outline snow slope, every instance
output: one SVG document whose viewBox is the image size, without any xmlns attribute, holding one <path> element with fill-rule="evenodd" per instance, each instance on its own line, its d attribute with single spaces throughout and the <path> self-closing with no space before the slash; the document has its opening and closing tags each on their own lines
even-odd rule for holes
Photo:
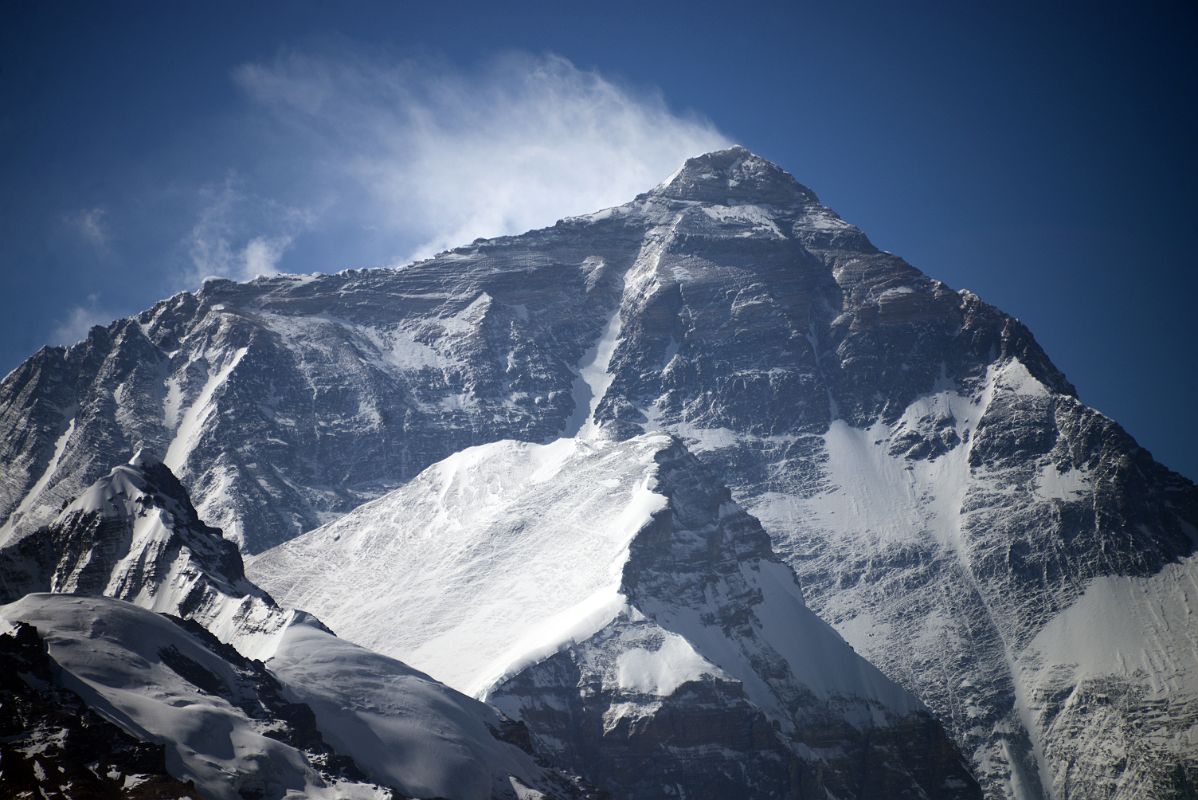
<svg viewBox="0 0 1198 800">
<path fill-rule="evenodd" d="M 287 688 L 290 696 L 312 708 L 321 734 L 338 752 L 349 753 L 369 777 L 412 797 L 439 797 L 469 800 L 510 797 L 535 797 L 532 791 L 563 798 L 579 795 L 577 788 L 535 762 L 532 755 L 500 737 L 513 730 L 514 724 L 486 705 L 451 690 L 405 664 L 333 636 L 323 627 L 301 619 L 287 628 L 277 653 L 266 665 Z"/>
<path fill-rule="evenodd" d="M 849 753 L 877 758 L 872 746 L 906 725 L 935 727 L 920 703 L 855 654 L 833 630 L 807 610 L 792 572 L 773 557 L 765 533 L 675 440 L 660 433 L 620 441 L 604 437 L 561 439 L 546 445 L 505 441 L 468 449 L 430 467 L 408 484 L 332 523 L 249 560 L 249 574 L 283 602 L 312 609 L 348 640 L 390 654 L 464 691 L 489 698 L 528 723 L 545 750 L 571 768 L 601 770 L 594 779 L 626 797 L 651 796 L 676 780 L 685 791 L 699 791 L 713 770 L 725 776 L 744 769 L 751 773 L 720 789 L 770 797 L 807 769 L 849 796 L 877 796 L 849 779 Z M 594 745 L 602 752 L 627 738 L 621 726 L 698 713 L 709 701 L 695 699 L 712 690 L 741 698 L 701 713 L 726 717 L 722 732 L 669 760 L 648 724 L 641 755 L 663 763 L 609 766 L 617 756 L 580 757 L 591 718 L 614 738 Z M 765 725 L 779 730 L 738 755 L 728 737 L 739 725 Z M 892 756 L 884 772 L 908 787 L 919 783 L 912 767 L 918 756 Z M 544 711 L 587 697 L 593 705 L 570 723 L 545 719 Z M 972 792 L 969 776 L 950 755 L 941 768 L 957 777 L 962 797 Z M 563 658 L 578 675 L 561 677 Z"/>
<path fill-rule="evenodd" d="M 656 453 L 670 441 L 664 435 L 618 444 L 600 440 L 560 439 L 546 446 L 506 441 L 464 450 L 425 470 L 406 486 L 358 509 L 356 513 L 246 561 L 250 577 L 287 605 L 310 609 L 348 640 L 398 658 L 464 692 L 480 696 L 504 676 L 555 651 L 563 642 L 586 638 L 610 621 L 625 602 L 618 589 L 631 540 L 666 500 L 651 490 Z"/>
<path fill-rule="evenodd" d="M 1192 723 L 1198 712 L 1198 623 L 1193 616 L 1198 608 L 1198 570 L 1192 557 L 1148 577 L 1106 576 L 1091 579 L 1077 599 L 1041 629 L 1020 654 L 1016 668 L 1027 698 L 1028 712 L 1041 734 L 1041 744 L 1047 756 L 1046 782 L 1057 787 L 1087 784 L 1116 797 L 1133 787 L 1147 796 L 1167 796 L 1184 788 L 1176 771 L 1170 776 L 1161 766 L 1173 761 L 1193 763 L 1198 747 L 1198 727 Z"/>
<path fill-rule="evenodd" d="M 231 663 L 210 645 L 166 618 L 121 601 L 101 598 L 35 593 L 0 608 L 0 619 L 36 625 L 49 645 L 51 657 L 62 670 L 65 686 L 80 695 L 89 706 L 138 738 L 167 745 L 167 769 L 181 780 L 192 780 L 203 795 L 218 800 L 241 800 L 246 794 L 257 793 L 266 800 L 285 797 L 359 799 L 390 798 L 390 793 L 371 784 L 326 773 L 313 763 L 317 755 L 291 742 L 288 729 L 268 713 L 256 675 L 246 673 L 244 666 Z"/>
</svg>

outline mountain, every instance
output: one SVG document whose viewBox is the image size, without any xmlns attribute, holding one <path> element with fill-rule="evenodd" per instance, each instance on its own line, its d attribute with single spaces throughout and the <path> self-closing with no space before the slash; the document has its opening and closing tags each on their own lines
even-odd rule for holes
<svg viewBox="0 0 1198 800">
<path fill-rule="evenodd" d="M 1153 460 L 1119 425 L 1085 406 L 1023 325 L 966 291 L 955 291 L 872 244 L 781 169 L 737 147 L 691 159 L 671 179 L 624 205 L 517 236 L 481 241 L 405 267 L 234 283 L 216 280 L 92 333 L 74 348 L 43 348 L 0 383 L 0 536 L 17 543 L 139 446 L 151 447 L 192 488 L 198 512 L 251 554 L 263 552 L 403 486 L 427 468 L 468 447 L 511 439 L 543 444 L 596 427 L 621 440 L 663 430 L 678 438 L 764 527 L 778 556 L 799 574 L 807 606 L 834 627 L 858 652 L 926 704 L 952 733 L 990 797 L 1187 797 L 1198 783 L 1193 607 L 1198 489 Z"/>
<path fill-rule="evenodd" d="M 967 767 L 924 706 L 854 653 L 834 631 L 805 608 L 795 575 L 772 553 L 766 532 L 678 441 L 658 432 L 615 443 L 596 434 L 542 445 L 507 441 L 466 449 L 430 467 L 404 486 L 327 525 L 253 558 L 249 574 L 286 603 L 312 609 L 351 640 L 408 662 L 526 722 L 543 753 L 621 798 L 693 797 L 965 798 L 981 796 Z"/>
<path fill-rule="evenodd" d="M 340 640 L 311 615 L 283 608 L 246 578 L 237 546 L 198 518 L 186 491 L 168 468 L 144 449 L 92 485 L 51 523 L 0 551 L 1 621 L 11 624 L 16 655 L 37 665 L 41 677 L 22 664 L 11 689 L 23 714 L 22 735 L 34 740 L 18 753 L 52 754 L 39 762 L 103 780 L 89 765 L 105 754 L 92 728 L 114 725 L 131 754 L 126 760 L 115 750 L 116 772 L 134 774 L 130 787 L 160 787 L 168 795 L 181 779 L 209 798 L 278 798 L 286 796 L 353 798 L 443 797 L 463 800 L 591 797 L 574 777 L 543 767 L 531 751 L 523 726 L 398 661 Z M 94 719 L 80 733 L 63 720 L 78 708 Z M 165 746 L 165 766 L 151 770 L 153 746 Z M 64 797 L 79 797 L 86 784 L 74 784 Z"/>
</svg>

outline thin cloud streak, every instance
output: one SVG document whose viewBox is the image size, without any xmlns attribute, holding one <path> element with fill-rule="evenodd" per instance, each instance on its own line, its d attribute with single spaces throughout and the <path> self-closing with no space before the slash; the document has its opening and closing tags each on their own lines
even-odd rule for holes
<svg viewBox="0 0 1198 800">
<path fill-rule="evenodd" d="M 257 195 L 246 188 L 243 180 L 235 174 L 229 174 L 221 183 L 207 186 L 201 190 L 202 208 L 186 242 L 191 267 L 185 282 L 194 286 L 209 278 L 226 278 L 244 280 L 277 274 L 279 262 L 298 234 L 310 227 L 318 216 L 315 211 L 296 207 Z"/>
<path fill-rule="evenodd" d="M 269 110 L 283 135 L 304 143 L 319 191 L 332 192 L 340 216 L 356 215 L 358 224 L 393 243 L 395 262 L 423 256 L 482 237 L 516 233 L 623 202 L 664 179 L 687 157 L 729 145 L 729 140 L 704 118 L 672 111 L 659 93 L 625 88 L 594 71 L 581 70 L 562 57 L 509 54 L 493 60 L 480 70 L 466 71 L 427 61 L 390 62 L 356 56 L 314 56 L 292 51 L 268 63 L 245 64 L 234 72 L 235 81 L 259 108 Z"/>
<path fill-rule="evenodd" d="M 108 251 L 110 236 L 106 222 L 107 210 L 98 206 L 88 209 L 84 209 L 67 216 L 66 222 L 75 232 L 81 238 L 97 252 L 102 254 Z"/>
<path fill-rule="evenodd" d="M 50 335 L 50 344 L 68 346 L 85 339 L 92 327 L 99 325 L 107 325 L 119 316 L 98 306 L 99 298 L 95 293 L 88 296 L 86 305 L 78 305 L 71 308 L 67 313 L 55 326 Z"/>
</svg>

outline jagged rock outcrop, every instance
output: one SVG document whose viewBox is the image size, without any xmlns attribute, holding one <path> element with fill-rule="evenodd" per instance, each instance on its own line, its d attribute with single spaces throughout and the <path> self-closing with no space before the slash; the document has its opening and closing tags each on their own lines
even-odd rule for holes
<svg viewBox="0 0 1198 800">
<path fill-rule="evenodd" d="M 264 659 L 274 653 L 278 637 L 296 615 L 279 607 L 270 597 L 246 579 L 238 546 L 199 518 L 184 487 L 158 458 L 143 448 L 128 463 L 112 469 L 62 510 L 55 520 L 0 551 L 0 602 L 12 602 L 31 592 L 72 593 L 123 599 L 147 609 L 195 620 L 246 654 Z"/>
</svg>

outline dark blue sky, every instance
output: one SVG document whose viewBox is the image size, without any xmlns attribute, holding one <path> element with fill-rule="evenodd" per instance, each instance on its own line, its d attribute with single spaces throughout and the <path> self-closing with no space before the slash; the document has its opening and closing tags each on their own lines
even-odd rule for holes
<svg viewBox="0 0 1198 800">
<path fill-rule="evenodd" d="M 500 159 L 485 147 L 494 115 L 546 114 L 521 86 L 520 70 L 549 67 L 563 131 L 555 140 L 541 115 L 529 136 L 546 136 L 544 148 L 566 148 L 556 170 L 577 162 L 580 176 L 559 191 L 575 205 L 595 196 L 586 169 L 602 174 L 618 144 L 651 170 L 680 143 L 712 136 L 738 142 L 785 167 L 880 245 L 957 288 L 968 288 L 1026 322 L 1088 403 L 1119 421 L 1166 465 L 1198 478 L 1196 270 L 1190 243 L 1198 210 L 1198 9 L 1193 2 L 1140 4 L 809 3 L 562 4 L 365 3 L 189 4 L 7 2 L 0 33 L 0 372 L 48 341 L 69 338 L 91 322 L 130 313 L 198 281 L 199 275 L 262 263 L 297 273 L 392 262 L 450 236 L 517 225 L 543 212 L 495 196 L 506 172 L 490 172 L 483 199 L 434 145 L 470 147 L 487 171 Z M 606 156 L 587 157 L 585 105 L 610 85 L 632 112 Z M 518 119 L 495 120 L 493 142 L 521 142 Z M 453 217 L 456 196 L 476 203 L 441 230 L 429 218 Z M 393 111 L 409 101 L 440 121 Z M 512 179 L 528 197 L 541 193 L 522 177 Z M 641 180 L 634 170 L 615 185 Z M 420 202 L 403 203 L 414 185 Z"/>
</svg>

